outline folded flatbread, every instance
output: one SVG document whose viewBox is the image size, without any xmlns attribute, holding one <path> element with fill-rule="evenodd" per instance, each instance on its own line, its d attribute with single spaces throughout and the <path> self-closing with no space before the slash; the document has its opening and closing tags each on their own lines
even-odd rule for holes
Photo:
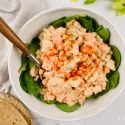
<svg viewBox="0 0 125 125">
<path fill-rule="evenodd" d="M 2 100 L 6 101 L 15 107 L 22 115 L 25 119 L 27 121 L 28 125 L 29 125 L 33 124 L 31 122 L 31 117 L 28 111 L 27 110 L 27 109 L 19 100 L 12 96 L 8 94 L 2 93 L 0 93 L 0 100 Z M 0 123 L 0 125 L 1 125 L 1 124 Z"/>
<path fill-rule="evenodd" d="M 28 125 L 27 121 L 25 119 L 22 115 L 13 105 L 8 102 L 4 100 L 1 100 L 0 98 L 0 125 Z"/>
</svg>

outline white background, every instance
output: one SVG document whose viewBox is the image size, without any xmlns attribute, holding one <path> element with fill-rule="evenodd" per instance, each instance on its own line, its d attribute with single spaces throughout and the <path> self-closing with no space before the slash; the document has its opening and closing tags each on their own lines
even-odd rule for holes
<svg viewBox="0 0 125 125">
<path fill-rule="evenodd" d="M 115 100 L 115 102 L 105 110 L 95 116 L 94 117 L 83 120 L 72 122 L 65 122 L 55 121 L 39 117 L 39 116 L 33 114 L 35 120 L 34 121 L 34 125 L 100 125 L 125 125 L 125 89 L 124 89 L 120 96 Z M 62 6 L 76 6 L 85 7 L 83 6 L 90 8 L 99 12 L 108 18 L 112 23 L 119 31 L 121 34 L 123 38 L 125 44 L 125 15 L 123 16 L 116 16 L 115 12 L 111 9 L 112 2 L 111 1 L 113 0 L 96 0 L 98 1 L 94 4 L 88 6 L 84 5 L 83 4 L 83 0 L 79 0 L 79 2 L 75 3 L 71 3 L 70 0 L 45 0 L 45 2 L 47 6 L 47 8 L 57 7 Z"/>
</svg>

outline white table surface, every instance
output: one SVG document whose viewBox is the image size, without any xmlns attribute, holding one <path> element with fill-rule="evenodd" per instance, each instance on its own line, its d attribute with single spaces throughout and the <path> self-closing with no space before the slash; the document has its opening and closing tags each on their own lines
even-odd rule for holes
<svg viewBox="0 0 125 125">
<path fill-rule="evenodd" d="M 107 109 L 96 115 L 90 118 L 83 120 L 70 122 L 66 122 L 56 121 L 44 118 L 39 116 L 34 113 L 32 113 L 33 121 L 33 125 L 85 125 L 100 125 L 98 124 L 105 125 L 125 125 L 125 89 L 124 89 L 118 98 L 114 101 L 112 105 L 107 108 Z M 47 3 L 47 8 L 57 7 L 64 6 L 76 6 L 85 7 L 83 6 L 90 8 L 99 12 L 108 18 L 112 23 L 119 31 L 121 34 L 123 38 L 124 41 L 125 39 L 125 15 L 123 16 L 116 16 L 114 11 L 111 10 L 111 4 L 112 4 L 111 0 L 97 0 L 97 2 L 95 4 L 87 6 L 85 5 L 83 5 L 83 0 L 79 0 L 79 2 L 75 3 L 71 3 L 70 0 L 45 0 L 46 5 Z M 11 91 L 12 94 L 16 95 L 13 89 Z"/>
</svg>

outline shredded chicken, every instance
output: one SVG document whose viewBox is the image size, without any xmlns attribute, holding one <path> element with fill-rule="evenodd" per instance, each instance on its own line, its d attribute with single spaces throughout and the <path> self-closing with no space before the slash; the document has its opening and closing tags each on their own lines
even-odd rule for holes
<svg viewBox="0 0 125 125">
<path fill-rule="evenodd" d="M 115 70 L 115 64 L 113 60 L 111 58 L 112 52 L 110 47 L 106 44 L 103 41 L 95 32 L 89 33 L 86 32 L 86 29 L 81 26 L 80 23 L 75 20 L 71 20 L 73 21 L 68 22 L 66 26 L 66 28 L 60 27 L 56 29 L 52 26 L 51 26 L 40 33 L 39 37 L 41 41 L 40 44 L 41 48 L 37 52 L 37 57 L 42 63 L 42 69 L 38 70 L 36 67 L 32 69 L 30 73 L 34 77 L 41 78 L 44 86 L 42 89 L 42 91 L 45 100 L 57 100 L 57 101 L 65 103 L 71 106 L 77 103 L 83 104 L 87 97 L 89 97 L 93 94 L 96 94 L 106 89 L 107 82 L 106 75 L 108 73 L 112 70 Z M 40 76 L 42 75 L 43 77 Z"/>
</svg>

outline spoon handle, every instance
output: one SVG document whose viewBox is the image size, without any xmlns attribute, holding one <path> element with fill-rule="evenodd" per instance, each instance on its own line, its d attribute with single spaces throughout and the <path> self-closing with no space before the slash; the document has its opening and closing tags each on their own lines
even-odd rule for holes
<svg viewBox="0 0 125 125">
<path fill-rule="evenodd" d="M 12 32 L 12 30 L 6 22 L 0 17 L 0 32 L 11 42 L 17 47 L 21 50 L 24 51 L 22 52 L 28 56 L 32 53 L 27 49 L 26 45 L 22 42 L 22 41 L 14 32 L 13 30 Z"/>
<path fill-rule="evenodd" d="M 0 17 L 0 32 L 13 44 L 17 47 L 25 54 L 32 60 L 36 63 L 38 67 L 41 67 L 41 64 L 30 51 L 22 41 L 15 33 L 4 20 Z"/>
</svg>

